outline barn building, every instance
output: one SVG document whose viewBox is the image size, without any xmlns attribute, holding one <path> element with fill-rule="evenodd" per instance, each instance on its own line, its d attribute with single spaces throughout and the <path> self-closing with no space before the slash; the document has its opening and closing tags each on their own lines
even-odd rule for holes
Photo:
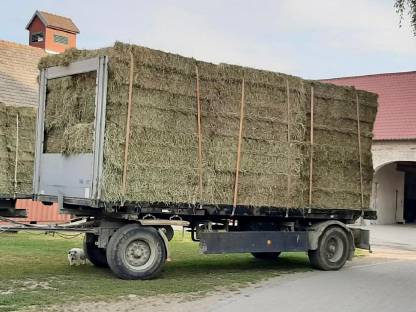
<svg viewBox="0 0 416 312">
<path fill-rule="evenodd" d="M 330 79 L 324 81 L 339 85 L 351 86 L 379 94 L 379 105 L 373 133 L 373 143 L 372 148 L 374 169 L 375 173 L 373 185 L 371 208 L 378 211 L 378 224 L 415 223 L 416 219 L 416 71 L 408 72 L 390 73 Z"/>
</svg>

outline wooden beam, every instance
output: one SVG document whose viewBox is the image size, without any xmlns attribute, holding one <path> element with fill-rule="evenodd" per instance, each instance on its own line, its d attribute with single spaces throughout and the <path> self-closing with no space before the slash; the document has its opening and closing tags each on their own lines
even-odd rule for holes
<svg viewBox="0 0 416 312">
<path fill-rule="evenodd" d="M 19 114 L 17 111 L 16 116 L 16 134 L 15 159 L 14 178 L 14 192 L 16 195 L 17 191 L 17 187 L 18 183 L 17 179 L 18 165 L 19 146 Z"/>
<path fill-rule="evenodd" d="M 198 144 L 198 157 L 199 179 L 199 194 L 200 198 L 199 200 L 201 204 L 203 200 L 203 169 L 202 160 L 203 162 L 202 153 L 202 136 L 201 117 L 201 113 L 200 92 L 199 71 L 197 66 L 195 66 L 196 74 L 196 86 L 197 108 L 197 116 Z"/>
<path fill-rule="evenodd" d="M 407 164 L 409 163 L 397 163 L 396 168 L 397 172 L 398 171 L 404 172 L 411 173 L 415 174 L 416 172 L 416 163 L 412 164 L 413 163 Z"/>
<path fill-rule="evenodd" d="M 240 169 L 241 151 L 242 142 L 243 126 L 244 115 L 245 95 L 245 82 L 243 77 L 242 82 L 241 100 L 240 111 L 240 117 L 239 134 L 237 152 L 236 170 L 235 177 L 234 195 L 233 198 L 233 208 L 232 215 L 234 215 L 238 200 L 238 195 L 239 173 Z"/>
<path fill-rule="evenodd" d="M 130 129 L 131 118 L 132 96 L 133 89 L 134 59 L 133 54 L 130 50 L 130 64 L 129 83 L 128 106 L 126 126 L 125 146 L 124 155 L 124 163 L 122 181 L 122 192 L 123 196 L 125 195 L 127 186 L 127 178 L 128 156 L 129 151 Z"/>
<path fill-rule="evenodd" d="M 309 178 L 309 207 L 313 206 L 312 205 L 313 184 L 312 182 L 313 180 L 313 166 L 314 146 L 314 89 L 312 85 L 311 89 L 311 93 L 310 112 L 310 157 Z"/>
<path fill-rule="evenodd" d="M 287 105 L 287 132 L 288 152 L 288 160 L 287 158 L 288 164 L 287 185 L 287 205 L 289 208 L 290 204 L 291 184 L 291 175 L 292 167 L 291 169 L 292 164 L 291 153 L 290 154 L 291 148 L 291 143 L 290 122 L 290 116 L 291 112 L 290 107 L 290 93 L 289 82 L 287 78 L 286 80 L 286 85 Z"/>
<path fill-rule="evenodd" d="M 357 91 L 355 91 L 356 99 L 356 104 L 357 124 L 358 141 L 359 161 L 360 181 L 361 205 L 361 209 L 365 208 L 364 207 L 364 203 L 363 184 L 362 163 L 362 159 L 361 140 L 360 119 L 360 115 L 359 102 L 358 95 Z"/>
</svg>

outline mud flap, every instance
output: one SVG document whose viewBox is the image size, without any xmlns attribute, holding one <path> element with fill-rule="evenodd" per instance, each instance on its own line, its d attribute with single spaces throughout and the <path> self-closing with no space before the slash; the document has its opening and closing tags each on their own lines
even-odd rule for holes
<svg viewBox="0 0 416 312">
<path fill-rule="evenodd" d="M 168 239 L 166 235 L 162 229 L 159 228 L 157 229 L 160 235 L 161 236 L 165 246 L 166 256 L 166 262 L 170 262 L 171 260 L 171 253 L 170 251 Z"/>
<path fill-rule="evenodd" d="M 371 251 L 370 238 L 370 231 L 371 230 L 358 227 L 349 227 L 350 230 L 353 235 L 355 247 Z"/>
</svg>

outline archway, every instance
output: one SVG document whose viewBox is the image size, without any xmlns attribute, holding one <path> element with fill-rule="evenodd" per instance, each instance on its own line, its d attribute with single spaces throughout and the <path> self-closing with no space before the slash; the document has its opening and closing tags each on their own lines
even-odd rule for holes
<svg viewBox="0 0 416 312">
<path fill-rule="evenodd" d="M 377 224 L 383 224 L 408 223 L 416 223 L 416 162 L 407 162 L 395 161 L 376 167 L 373 184 L 372 206 L 377 212 L 378 217 Z"/>
</svg>

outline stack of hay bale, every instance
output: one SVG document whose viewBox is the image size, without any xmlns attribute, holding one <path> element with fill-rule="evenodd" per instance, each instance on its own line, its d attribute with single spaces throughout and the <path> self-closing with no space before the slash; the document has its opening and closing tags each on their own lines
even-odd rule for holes
<svg viewBox="0 0 416 312">
<path fill-rule="evenodd" d="M 32 107 L 14 106 L 8 106 L 0 102 L 0 196 L 12 197 L 18 194 L 32 194 L 32 186 L 34 162 L 34 147 L 36 123 L 36 108 Z"/>
<path fill-rule="evenodd" d="M 372 133 L 377 107 L 377 95 L 347 87 L 339 87 L 334 85 L 314 82 L 308 82 L 314 90 L 314 133 L 312 189 L 312 205 L 327 208 L 361 208 L 362 199 L 364 208 L 369 209 L 373 174 L 372 158 L 371 153 Z M 310 162 L 304 166 L 302 173 L 304 181 L 309 181 Z M 306 137 L 310 140 L 310 113 L 307 118 Z M 358 130 L 357 113 L 359 114 L 360 128 L 360 145 L 358 141 Z M 308 151 L 305 155 L 306 159 L 312 149 L 308 145 Z M 307 103 L 307 111 L 310 112 L 310 100 Z M 304 202 L 309 203 L 305 196 Z M 361 171 L 360 168 L 360 157 L 361 159 Z M 361 179 L 362 181 L 362 193 L 361 190 Z"/>
<path fill-rule="evenodd" d="M 371 132 L 377 108 L 377 98 L 374 94 L 349 88 L 320 83 L 278 73 L 223 64 L 217 65 L 138 46 L 116 43 L 115 47 L 92 51 L 71 50 L 61 55 L 48 56 L 41 61 L 40 68 L 66 64 L 80 59 L 102 55 L 109 56 L 109 65 L 103 175 L 103 200 L 110 201 L 219 204 L 233 205 L 237 159 L 241 159 L 237 187 L 237 204 L 268 207 L 368 208 L 372 177 L 371 150 Z M 95 72 L 50 80 L 48 84 L 45 121 L 45 151 L 52 153 L 91 153 L 93 149 Z M 126 139 L 129 93 L 131 92 L 131 121 L 127 160 L 125 165 Z M 201 110 L 201 131 L 198 130 L 198 97 Z M 241 117 L 243 126 L 242 131 L 240 157 L 238 151 Z M 123 188 L 123 170 L 127 167 L 127 188 Z M 313 88 L 314 117 L 311 123 L 311 92 Z M 199 157 L 198 138 L 202 143 L 202 163 Z M 359 112 L 360 130 L 358 134 L 357 107 Z M 202 192 L 198 184 L 202 175 Z M 311 124 L 314 138 L 311 145 Z M 245 109 L 241 115 L 242 101 Z"/>
</svg>

